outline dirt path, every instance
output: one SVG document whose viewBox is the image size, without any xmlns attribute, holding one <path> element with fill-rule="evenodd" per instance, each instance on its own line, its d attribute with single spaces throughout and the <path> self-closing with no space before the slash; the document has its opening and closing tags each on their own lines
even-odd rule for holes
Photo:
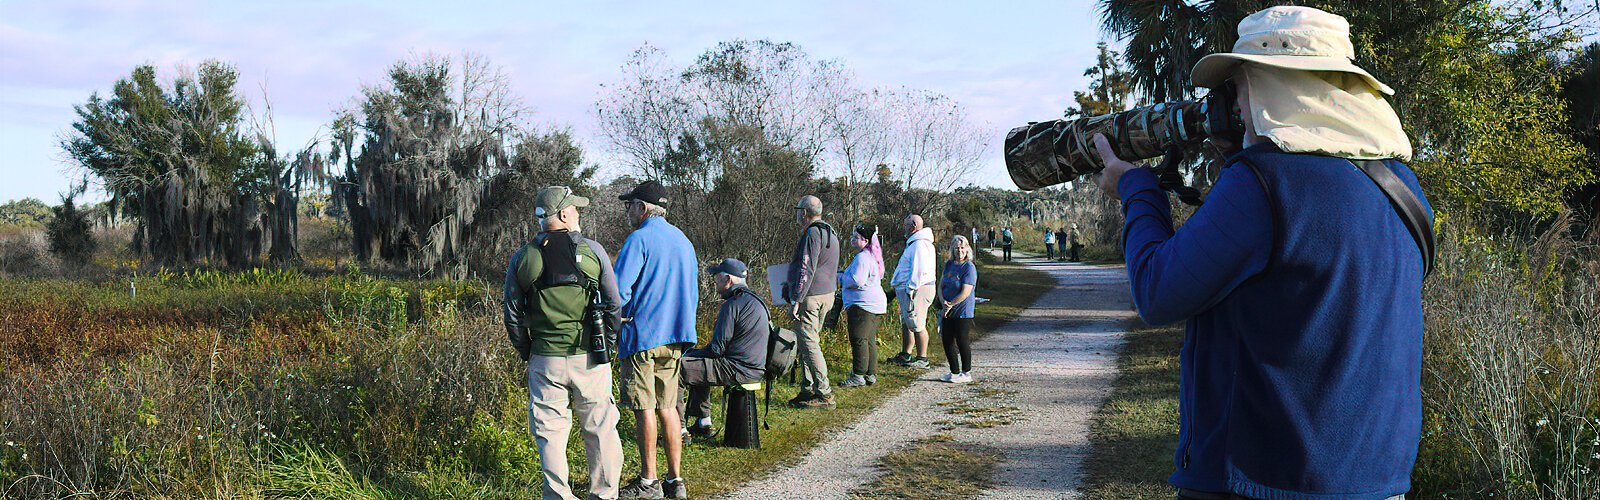
<svg viewBox="0 0 1600 500">
<path fill-rule="evenodd" d="M 819 444 L 798 464 L 777 471 L 736 491 L 730 498 L 848 498 L 848 492 L 883 474 L 875 465 L 886 454 L 921 437 L 947 432 L 958 442 L 980 444 L 996 449 L 1005 456 L 987 498 L 1076 498 L 1082 460 L 1088 455 L 1088 421 L 1110 390 L 1114 378 L 1116 355 L 1123 342 L 1123 322 L 1134 315 L 1123 268 L 1046 262 L 1036 258 L 1018 258 L 1019 262 L 1045 270 L 1054 276 L 1059 284 L 1009 323 L 973 345 L 975 384 L 956 386 L 936 381 L 946 369 L 936 366 L 861 421 Z"/>
</svg>

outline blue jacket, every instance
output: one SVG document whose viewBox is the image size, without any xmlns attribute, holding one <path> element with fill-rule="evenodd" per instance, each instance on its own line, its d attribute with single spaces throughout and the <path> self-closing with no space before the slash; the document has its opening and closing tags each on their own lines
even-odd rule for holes
<svg viewBox="0 0 1600 500">
<path fill-rule="evenodd" d="M 1134 299 L 1142 317 L 1152 325 L 1186 320 L 1185 341 L 1180 353 L 1181 387 L 1179 444 L 1170 481 L 1176 487 L 1270 499 L 1382 499 L 1408 491 L 1421 428 L 1420 374 L 1423 326 L 1421 303 L 1422 257 L 1407 229 L 1378 186 L 1346 159 L 1283 152 L 1270 144 L 1255 145 L 1231 158 L 1203 207 L 1174 233 L 1167 199 L 1150 169 L 1133 169 L 1118 181 L 1125 214 L 1124 245 Z M 1385 162 L 1421 198 L 1421 190 L 1412 171 L 1396 160 Z M 1259 167 L 1259 177 L 1241 159 Z"/>
<path fill-rule="evenodd" d="M 618 357 L 624 358 L 638 352 L 664 345 L 684 343 L 692 345 L 696 342 L 696 315 L 698 303 L 698 277 L 699 265 L 694 248 L 683 232 L 660 217 L 650 217 L 627 237 L 616 258 L 615 267 L 620 303 L 619 315 L 630 320 L 623 323 L 619 336 Z"/>
</svg>

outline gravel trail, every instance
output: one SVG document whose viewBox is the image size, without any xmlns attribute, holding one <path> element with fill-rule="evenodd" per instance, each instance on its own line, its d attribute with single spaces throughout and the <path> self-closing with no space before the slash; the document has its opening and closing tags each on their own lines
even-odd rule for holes
<svg viewBox="0 0 1600 500">
<path fill-rule="evenodd" d="M 936 381 L 946 369 L 936 366 L 857 423 L 823 441 L 799 462 L 739 488 L 729 498 L 847 499 L 850 490 L 870 482 L 883 473 L 876 466 L 880 457 L 921 437 L 948 431 L 957 441 L 981 444 L 999 450 L 1004 458 L 995 477 L 996 486 L 983 497 L 1012 499 L 1077 498 L 1081 464 L 1088 453 L 1088 422 L 1111 389 L 1126 320 L 1134 316 L 1124 268 L 1047 262 L 1042 259 L 1018 256 L 1018 262 L 1044 270 L 1056 278 L 1058 284 L 1017 317 L 973 344 L 975 384 L 956 386 Z M 987 408 L 976 427 L 972 416 L 951 415 L 950 407 Z"/>
</svg>

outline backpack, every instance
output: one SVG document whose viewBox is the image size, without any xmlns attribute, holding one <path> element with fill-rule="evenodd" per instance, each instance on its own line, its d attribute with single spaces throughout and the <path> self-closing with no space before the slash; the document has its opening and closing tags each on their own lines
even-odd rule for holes
<svg viewBox="0 0 1600 500">
<path fill-rule="evenodd" d="M 765 398 L 766 414 L 763 418 L 763 428 L 770 429 L 766 417 L 770 415 L 770 401 L 774 382 L 794 369 L 797 354 L 796 350 L 798 342 L 797 333 L 789 329 L 781 327 L 771 321 L 770 309 L 762 298 L 753 291 L 747 288 L 742 288 L 741 292 L 750 294 L 769 314 L 768 328 L 767 359 L 764 371 Z"/>
</svg>

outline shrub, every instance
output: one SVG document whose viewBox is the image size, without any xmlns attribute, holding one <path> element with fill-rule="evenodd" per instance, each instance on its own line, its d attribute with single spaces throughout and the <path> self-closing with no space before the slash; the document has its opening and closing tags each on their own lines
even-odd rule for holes
<svg viewBox="0 0 1600 500">
<path fill-rule="evenodd" d="M 66 263 L 79 266 L 88 263 L 95 251 L 96 243 L 91 232 L 87 212 L 78 210 L 72 196 L 63 196 L 62 204 L 51 209 L 54 216 L 46 226 L 50 251 Z"/>
</svg>

